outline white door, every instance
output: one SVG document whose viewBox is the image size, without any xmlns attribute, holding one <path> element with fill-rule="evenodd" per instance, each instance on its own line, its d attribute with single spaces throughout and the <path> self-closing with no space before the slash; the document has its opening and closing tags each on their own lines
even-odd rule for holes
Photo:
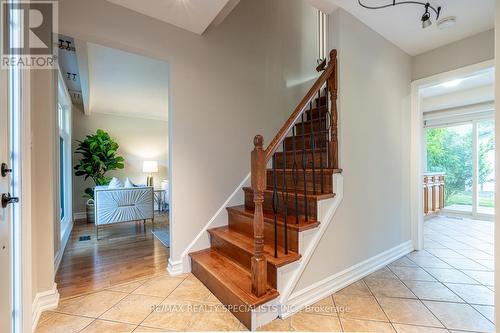
<svg viewBox="0 0 500 333">
<path fill-rule="evenodd" d="M 0 195 L 2 195 L 2 204 L 0 207 L 0 332 L 12 332 L 12 303 L 13 296 L 12 289 L 12 269 L 11 222 L 11 207 L 10 203 L 5 209 L 3 203 L 10 190 L 10 173 L 4 173 L 0 174 Z M 7 70 L 0 70 L 0 163 L 6 163 L 7 167 L 10 163 L 10 156 L 9 115 L 8 84 L 8 74 Z"/>
</svg>

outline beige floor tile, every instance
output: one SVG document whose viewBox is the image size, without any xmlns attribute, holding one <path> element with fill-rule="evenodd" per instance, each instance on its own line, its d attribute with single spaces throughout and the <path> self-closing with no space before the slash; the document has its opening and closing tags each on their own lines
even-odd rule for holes
<svg viewBox="0 0 500 333">
<path fill-rule="evenodd" d="M 132 332 L 137 333 L 143 333 L 160 332 L 165 332 L 165 330 L 154 328 L 143 326 L 139 326 Z"/>
<path fill-rule="evenodd" d="M 473 305 L 473 307 L 489 320 L 494 323 L 495 323 L 495 308 L 494 306 L 478 305 Z"/>
<path fill-rule="evenodd" d="M 494 260 L 476 260 L 476 262 L 477 262 L 488 269 L 489 270 L 493 271 L 495 269 L 495 265 Z"/>
<path fill-rule="evenodd" d="M 484 285 L 493 286 L 494 284 L 494 272 L 492 271 L 482 271 L 466 270 L 461 271 L 480 283 Z"/>
<path fill-rule="evenodd" d="M 456 295 L 448 288 L 440 282 L 416 281 L 403 281 L 406 285 L 419 299 L 430 300 L 442 301 L 455 302 L 463 302 L 461 298 Z"/>
<path fill-rule="evenodd" d="M 467 258 L 461 259 L 450 258 L 446 258 L 445 261 L 452 266 L 457 269 L 464 270 L 488 270 L 486 267 L 482 265 L 477 262 Z"/>
<path fill-rule="evenodd" d="M 362 296 L 370 296 L 372 295 L 369 289 L 366 285 L 366 283 L 362 280 L 360 280 L 342 289 L 336 293 L 334 294 L 337 295 L 343 295 Z"/>
<path fill-rule="evenodd" d="M 284 319 L 284 320 L 277 318 L 271 322 L 259 328 L 258 327 L 258 331 L 279 331 L 277 332 L 291 331 L 291 318 Z"/>
<path fill-rule="evenodd" d="M 298 313 L 291 317 L 291 328 L 296 331 L 315 332 L 340 332 L 341 328 L 340 323 L 338 317 L 334 316 L 328 316 L 302 313 Z"/>
<path fill-rule="evenodd" d="M 114 322 L 102 320 L 97 320 L 93 322 L 83 330 L 80 332 L 82 333 L 126 333 L 133 332 L 137 325 L 133 325 L 129 324 Z"/>
<path fill-rule="evenodd" d="M 373 320 L 388 321 L 388 319 L 382 310 L 374 296 L 365 297 L 363 296 L 341 295 L 334 295 L 335 304 L 339 310 L 339 316 L 347 318 Z"/>
<path fill-rule="evenodd" d="M 396 275 L 387 267 L 385 267 L 373 273 L 364 278 L 367 279 L 398 279 Z"/>
<path fill-rule="evenodd" d="M 107 289 L 113 291 L 117 291 L 126 293 L 130 293 L 132 292 L 139 287 L 145 282 L 143 281 L 137 281 L 139 282 L 135 282 L 124 284 L 123 284 L 109 288 Z"/>
<path fill-rule="evenodd" d="M 206 301 L 211 293 L 209 289 L 204 286 L 199 280 L 194 277 L 188 277 L 170 294 L 168 298 L 172 300 L 185 301 L 202 302 Z"/>
<path fill-rule="evenodd" d="M 191 321 L 190 325 L 187 328 L 188 331 L 196 332 L 201 331 L 236 331 L 239 329 L 240 323 L 238 319 L 232 314 L 228 311 L 218 311 L 216 312 L 212 312 L 196 313 Z"/>
<path fill-rule="evenodd" d="M 435 279 L 423 269 L 419 267 L 391 267 L 391 269 L 395 275 L 396 274 L 401 280 L 409 280 L 430 281 L 436 281 L 436 279 Z"/>
<path fill-rule="evenodd" d="M 475 260 L 479 259 L 480 260 L 494 260 L 494 257 L 491 255 L 483 251 L 479 250 L 461 250 L 460 253 L 464 256 L 470 259 Z"/>
<path fill-rule="evenodd" d="M 220 304 L 218 305 L 222 304 L 221 302 L 214 294 L 210 293 L 206 299 L 205 298 L 204 302 L 209 303 L 216 304 Z"/>
<path fill-rule="evenodd" d="M 317 302 L 310 306 L 308 306 L 300 312 L 315 314 L 332 315 L 336 316 L 337 314 L 336 308 L 333 301 L 332 296 L 329 296 Z"/>
<path fill-rule="evenodd" d="M 128 294 L 125 293 L 106 290 L 62 301 L 61 301 L 56 311 L 66 313 L 87 316 L 96 318 L 103 314 L 106 311 L 116 304 Z"/>
<path fill-rule="evenodd" d="M 63 314 L 49 311 L 42 314 L 39 320 L 35 333 L 71 333 L 80 331 L 91 323 L 94 319 L 70 315 Z"/>
<path fill-rule="evenodd" d="M 396 329 L 397 333 L 447 333 L 449 332 L 445 329 L 439 328 L 426 327 L 422 326 L 418 326 L 399 324 L 393 324 L 394 328 Z"/>
<path fill-rule="evenodd" d="M 435 256 L 439 258 L 464 258 L 464 256 L 457 252 L 453 250 L 449 249 L 427 249 L 427 253 L 428 252 Z"/>
<path fill-rule="evenodd" d="M 166 297 L 172 293 L 184 280 L 184 277 L 180 277 L 160 276 L 151 279 L 147 281 L 140 287 L 133 291 L 133 294 L 140 294 L 161 297 Z"/>
<path fill-rule="evenodd" d="M 454 269 L 448 269 L 430 268 L 426 268 L 426 271 L 439 281 L 441 282 L 458 283 L 475 284 L 479 284 L 479 283 L 465 274 L 458 270 Z"/>
<path fill-rule="evenodd" d="M 458 284 L 446 283 L 446 286 L 463 299 L 467 302 L 472 304 L 487 305 L 494 305 L 494 292 L 488 288 L 484 286 L 480 285 L 476 285 Z"/>
<path fill-rule="evenodd" d="M 164 298 L 137 294 L 130 294 L 102 315 L 100 318 L 103 319 L 139 325 L 153 310 L 153 307 L 161 304 Z"/>
<path fill-rule="evenodd" d="M 427 301 L 423 301 L 432 312 L 448 329 L 459 330 L 466 330 L 482 332 L 494 332 L 495 330 L 494 325 L 468 304 L 451 303 Z"/>
<path fill-rule="evenodd" d="M 186 329 L 190 323 L 195 314 L 192 307 L 198 305 L 191 302 L 178 302 L 165 300 L 163 303 L 144 320 L 140 325 L 167 330 L 182 331 Z"/>
<path fill-rule="evenodd" d="M 382 298 L 378 298 L 378 301 L 389 318 L 391 322 L 396 323 L 435 327 L 443 327 L 441 323 L 436 318 L 424 305 L 421 301 L 417 300 L 406 299 L 388 298 L 384 297 Z"/>
<path fill-rule="evenodd" d="M 420 257 L 411 258 L 411 260 L 421 267 L 438 268 L 452 268 L 449 264 L 444 261 L 436 257 L 422 257 L 424 256 Z"/>
<path fill-rule="evenodd" d="M 377 279 L 366 279 L 365 282 L 373 294 L 378 297 L 390 297 L 413 298 L 417 297 L 399 280 Z"/>
<path fill-rule="evenodd" d="M 428 257 L 432 258 L 435 257 L 426 251 L 414 251 L 410 253 L 406 256 L 406 257 L 412 260 L 416 258 L 421 258 Z"/>
<path fill-rule="evenodd" d="M 393 266 L 400 266 L 413 267 L 417 266 L 415 263 L 406 257 L 403 257 L 389 264 L 388 266 L 392 267 Z"/>
<path fill-rule="evenodd" d="M 395 333 L 395 331 L 390 323 L 373 321 L 361 320 L 344 318 L 340 318 L 344 332 L 366 332 L 389 333 Z"/>
</svg>

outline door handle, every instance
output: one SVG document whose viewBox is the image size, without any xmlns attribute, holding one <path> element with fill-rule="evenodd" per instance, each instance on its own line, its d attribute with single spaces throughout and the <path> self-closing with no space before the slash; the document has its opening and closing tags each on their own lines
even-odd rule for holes
<svg viewBox="0 0 500 333">
<path fill-rule="evenodd" d="M 11 197 L 10 193 L 3 193 L 1 198 L 1 202 L 2 208 L 5 208 L 10 204 L 19 202 L 19 198 L 17 197 Z"/>
<path fill-rule="evenodd" d="M 1 170 L 1 175 L 2 177 L 6 177 L 8 173 L 11 173 L 12 171 L 13 170 L 7 167 L 9 166 L 5 163 L 2 163 L 1 165 L 0 172 Z"/>
</svg>

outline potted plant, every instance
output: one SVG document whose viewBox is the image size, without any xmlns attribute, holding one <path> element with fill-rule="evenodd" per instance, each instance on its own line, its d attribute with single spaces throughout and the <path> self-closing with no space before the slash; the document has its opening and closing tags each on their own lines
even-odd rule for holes
<svg viewBox="0 0 500 333">
<path fill-rule="evenodd" d="M 78 163 L 74 168 L 76 176 L 84 176 L 86 181 L 90 177 L 96 186 L 109 184 L 111 177 L 106 176 L 107 172 L 118 169 L 124 169 L 124 158 L 117 155 L 119 145 L 110 137 L 108 133 L 98 128 L 95 134 L 87 135 L 83 141 L 77 140 L 78 146 L 75 153 L 80 154 L 81 158 Z M 83 198 L 88 198 L 87 205 L 87 222 L 94 223 L 94 188 L 86 188 Z"/>
</svg>

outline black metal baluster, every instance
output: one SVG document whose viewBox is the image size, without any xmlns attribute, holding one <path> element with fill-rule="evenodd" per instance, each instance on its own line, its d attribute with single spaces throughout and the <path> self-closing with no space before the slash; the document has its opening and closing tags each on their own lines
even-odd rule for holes
<svg viewBox="0 0 500 333">
<path fill-rule="evenodd" d="M 277 246 L 277 213 L 279 206 L 279 197 L 277 193 L 277 185 L 276 164 L 276 152 L 273 157 L 273 184 L 272 205 L 274 217 L 274 255 L 276 259 L 278 257 Z"/>
<path fill-rule="evenodd" d="M 310 138 L 311 159 L 312 169 L 312 176 L 313 190 L 313 194 L 316 194 L 316 186 L 315 167 L 315 160 L 314 162 L 315 156 L 314 158 L 315 143 L 316 137 L 315 139 L 314 122 L 313 118 L 310 122 L 310 131 L 311 129 Z M 319 99 L 316 105 L 316 107 L 318 107 Z M 312 113 L 312 104 L 310 104 L 311 110 Z"/>
<path fill-rule="evenodd" d="M 298 201 L 297 187 L 298 181 L 297 168 L 298 170 L 297 163 L 295 135 L 295 127 L 296 126 L 292 127 L 292 142 L 293 158 L 292 177 L 294 185 L 294 190 L 295 208 L 295 212 L 296 224 L 300 223 L 299 222 Z"/>
<path fill-rule="evenodd" d="M 282 196 L 283 207 L 284 221 L 284 239 L 285 251 L 285 255 L 288 254 L 288 250 L 287 229 L 287 215 L 288 193 L 288 188 L 286 180 L 286 157 L 285 142 L 283 142 L 283 175 Z"/>
<path fill-rule="evenodd" d="M 303 177 L 304 197 L 304 204 L 305 220 L 307 223 L 308 219 L 308 208 L 306 190 L 306 163 L 307 163 L 306 159 L 306 155 L 305 148 L 306 150 L 305 139 L 304 116 L 303 112 L 301 116 L 302 142 L 302 161 Z"/>
<path fill-rule="evenodd" d="M 330 121 L 329 98 L 328 81 L 326 81 L 326 110 L 325 115 L 326 131 L 326 135 L 327 141 L 326 139 L 327 149 L 327 168 L 331 168 L 331 162 L 330 141 Z"/>
<path fill-rule="evenodd" d="M 319 103 L 318 108 L 319 112 L 318 117 L 318 127 L 319 137 L 320 153 L 319 151 L 320 157 L 320 187 L 321 193 L 324 193 L 324 181 L 323 168 L 323 138 L 324 134 L 322 128 L 322 123 L 323 119 L 321 113 L 321 99 L 319 99 Z M 320 97 L 321 88 L 318 94 L 319 94 Z"/>
</svg>

